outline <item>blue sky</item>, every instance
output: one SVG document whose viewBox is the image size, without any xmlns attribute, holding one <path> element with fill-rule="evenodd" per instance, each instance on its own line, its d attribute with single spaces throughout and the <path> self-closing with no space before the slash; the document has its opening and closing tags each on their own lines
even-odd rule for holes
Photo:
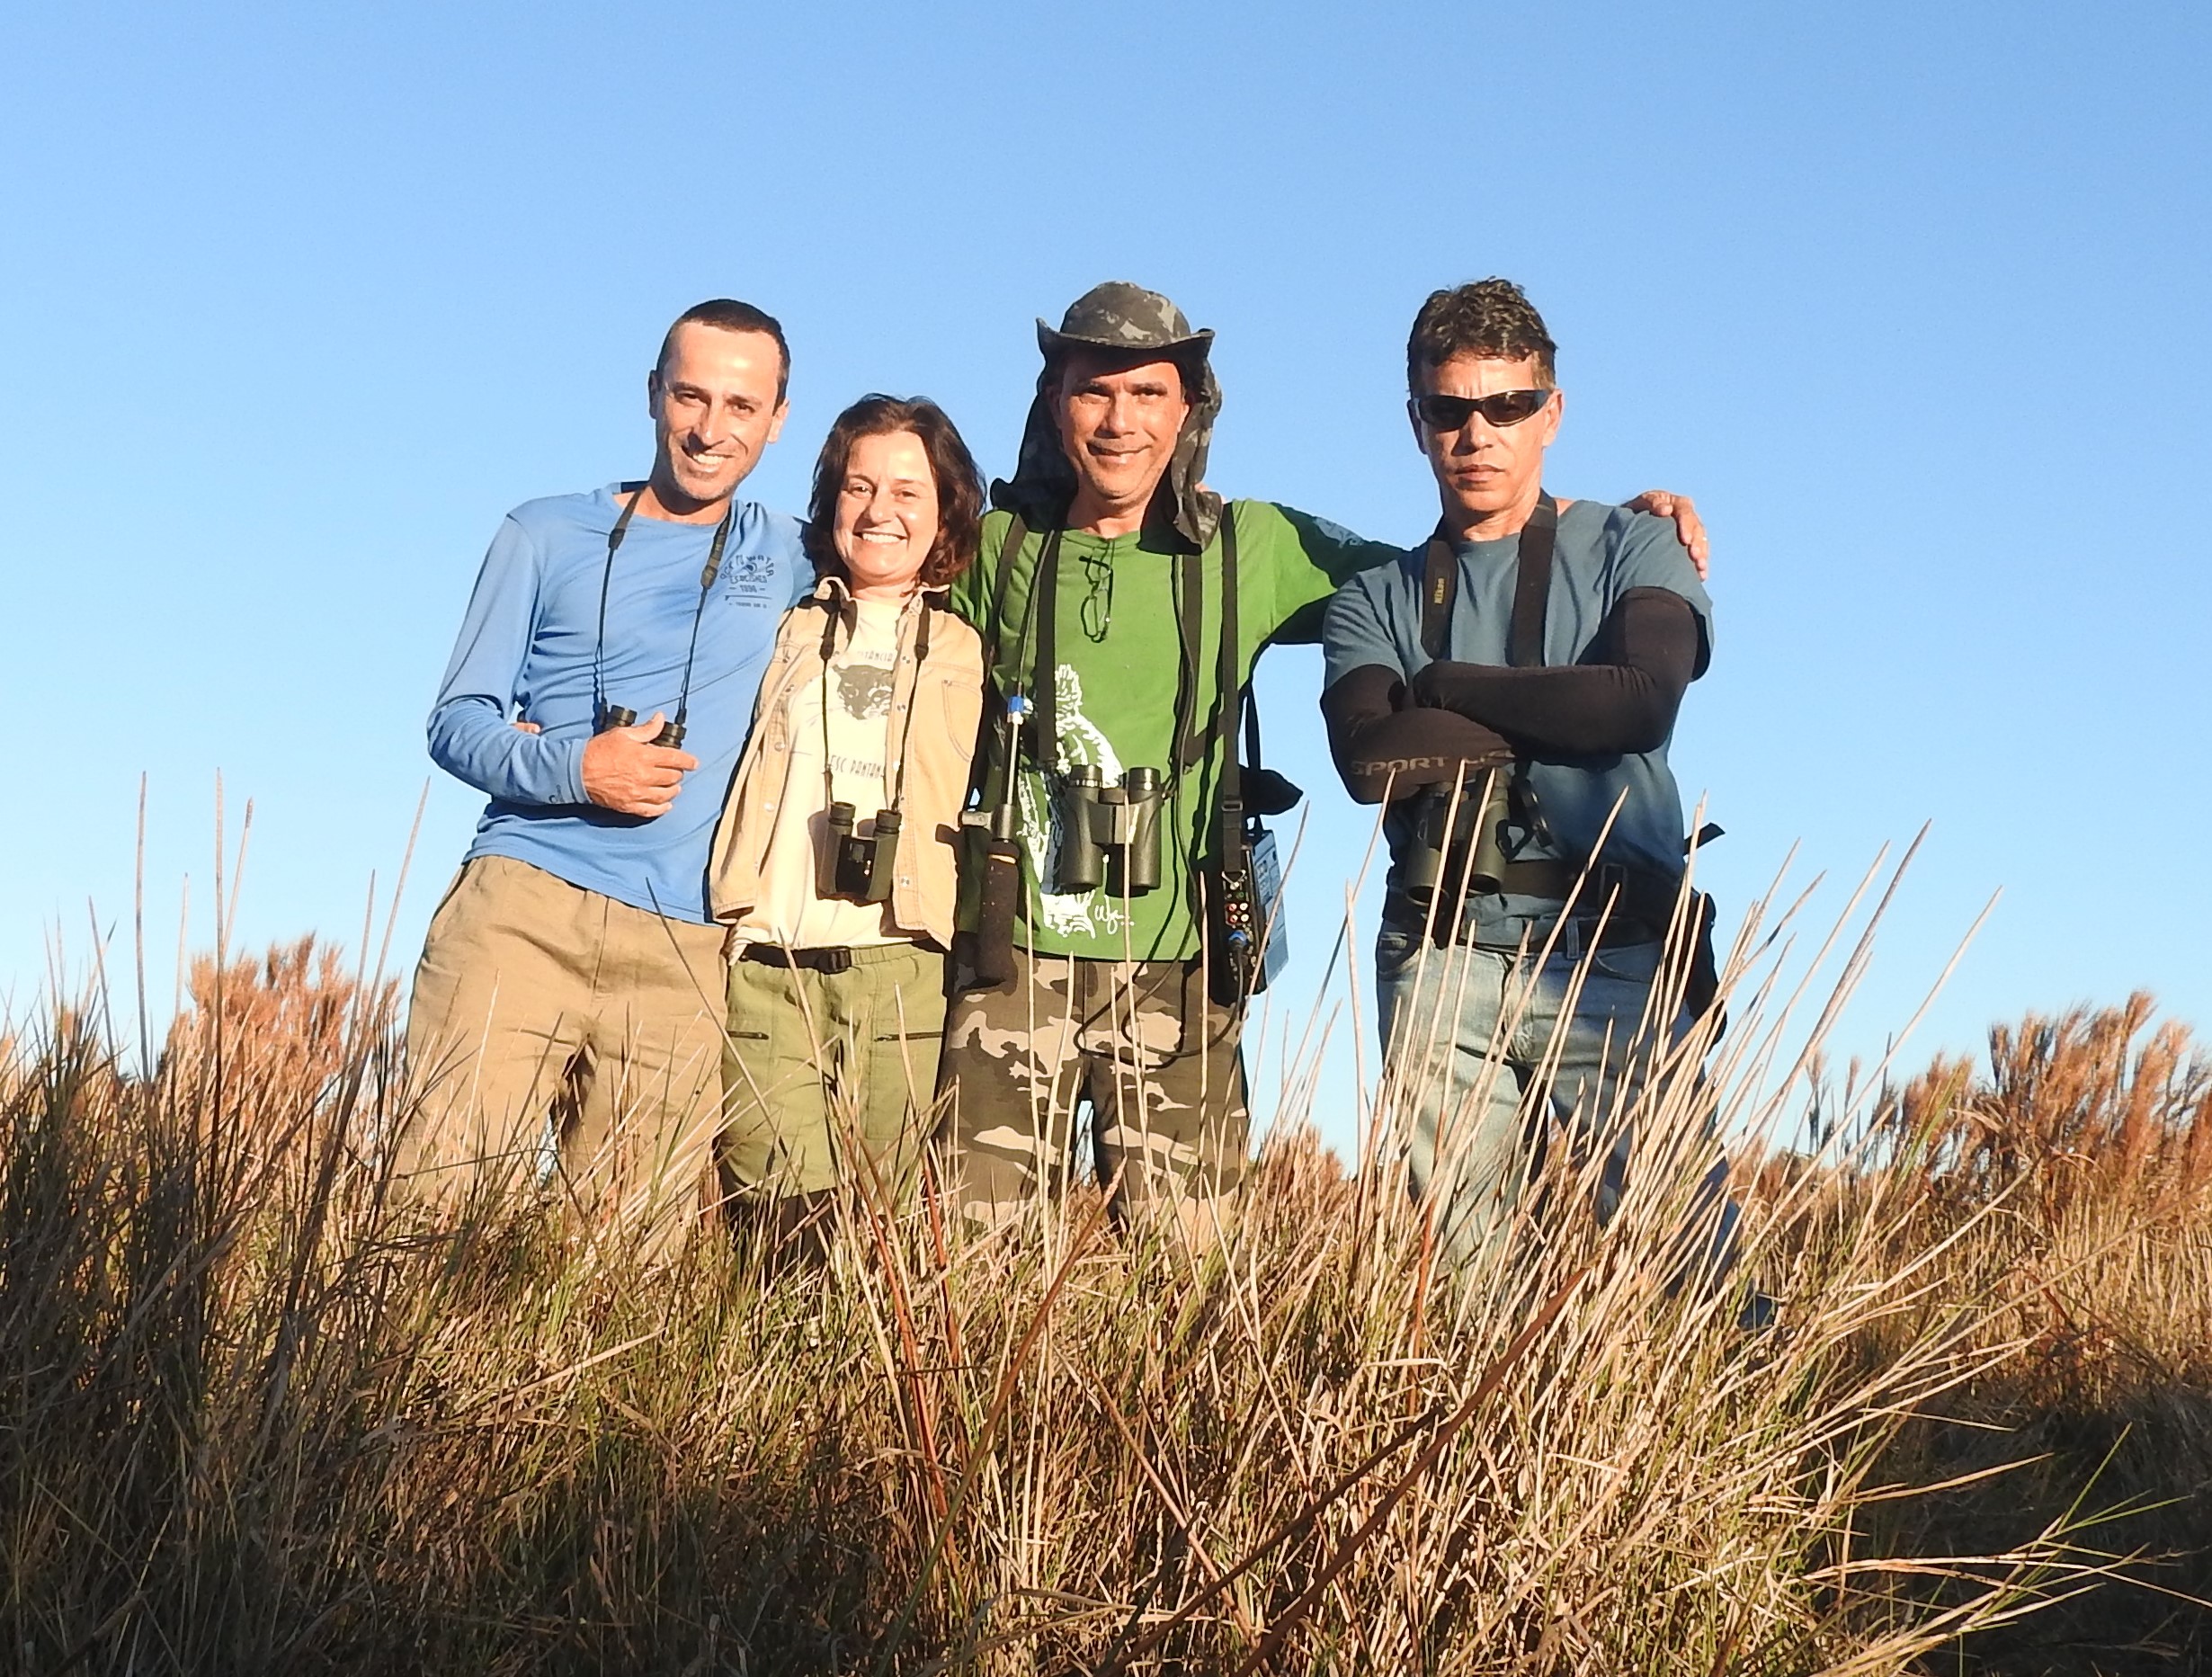
<svg viewBox="0 0 2212 1677">
<path fill-rule="evenodd" d="M 1655 484 L 1693 492 L 1715 532 L 1717 661 L 1684 705 L 1675 763 L 1729 834 L 1705 870 L 1729 910 L 1760 889 L 1795 845 L 1797 877 L 1850 875 L 1930 822 L 1845 1040 L 1878 1049 L 1993 892 L 2001 904 L 1916 1041 L 1971 1047 L 1992 1021 L 2149 987 L 2175 1012 L 2212 1026 L 2203 638 L 2212 592 L 2195 547 L 2212 436 L 2207 294 L 2212 26 L 2203 7 L 1473 5 L 652 9 L 402 4 L 376 7 L 13 7 L 0 29 L 12 88 L 0 117 L 0 466 L 4 698 L 16 745 L 0 885 L 0 989 L 22 1011 L 61 947 L 81 972 L 95 914 L 127 958 L 138 776 L 149 776 L 148 915 L 158 997 L 188 871 L 204 942 L 215 774 L 256 813 L 237 935 L 247 945 L 310 929 L 355 942 L 370 874 L 390 881 L 426 777 L 430 805 L 395 943 L 405 966 L 477 801 L 429 768 L 420 727 L 485 541 L 512 504 L 642 471 L 649 449 L 641 379 L 666 319 L 703 295 L 738 294 L 781 316 L 796 351 L 791 422 L 753 491 L 794 507 L 827 418 L 867 388 L 938 397 L 992 468 L 1009 463 L 1035 367 L 1031 320 L 1107 276 L 1162 288 L 1213 328 L 1226 397 L 1210 481 L 1409 541 L 1433 521 L 1432 491 L 1400 418 L 1405 328 L 1428 289 L 1495 272 L 1522 281 L 1554 328 L 1569 408 L 1549 479 L 1558 493 L 1617 499 Z M 1368 828 L 1334 788 L 1312 708 L 1318 657 L 1278 652 L 1261 682 L 1271 745 L 1315 796 L 1295 914 L 1305 994 Z"/>
</svg>

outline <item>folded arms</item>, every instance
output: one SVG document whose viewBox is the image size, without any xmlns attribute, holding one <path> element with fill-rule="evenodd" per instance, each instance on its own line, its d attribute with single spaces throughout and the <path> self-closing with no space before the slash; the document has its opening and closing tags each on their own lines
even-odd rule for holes
<svg viewBox="0 0 2212 1677">
<path fill-rule="evenodd" d="M 1348 789 L 1357 800 L 1372 803 L 1424 784 L 1455 781 L 1470 769 L 1490 768 L 1531 750 L 1585 755 L 1657 750 L 1671 732 L 1682 695 L 1705 662 L 1702 631 L 1689 601 L 1663 588 L 1636 588 L 1625 593 L 1601 624 L 1585 664 L 1522 668 L 1436 661 L 1407 681 L 1390 665 L 1367 665 L 1350 671 L 1332 684 L 1321 700 L 1333 755 Z"/>
</svg>

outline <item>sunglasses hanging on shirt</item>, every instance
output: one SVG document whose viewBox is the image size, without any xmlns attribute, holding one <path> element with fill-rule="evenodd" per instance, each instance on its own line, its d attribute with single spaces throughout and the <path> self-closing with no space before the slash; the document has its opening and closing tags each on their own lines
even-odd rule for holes
<svg viewBox="0 0 2212 1677">
<path fill-rule="evenodd" d="M 1428 393 L 1410 399 L 1409 407 L 1420 423 L 1439 433 L 1455 432 L 1464 428 L 1476 413 L 1494 428 L 1508 428 L 1522 423 L 1542 410 L 1554 394 L 1549 390 L 1521 388 L 1475 397 Z"/>
<path fill-rule="evenodd" d="M 633 709 L 607 703 L 603 685 L 603 663 L 607 609 L 614 560 L 646 486 L 642 484 L 629 495 L 608 537 L 598 614 L 593 671 L 594 733 L 636 726 L 637 713 Z M 702 573 L 674 718 L 665 722 L 651 745 L 673 749 L 682 746 L 699 630 L 708 599 L 718 572 L 737 506 L 734 496 L 715 532 Z"/>
</svg>

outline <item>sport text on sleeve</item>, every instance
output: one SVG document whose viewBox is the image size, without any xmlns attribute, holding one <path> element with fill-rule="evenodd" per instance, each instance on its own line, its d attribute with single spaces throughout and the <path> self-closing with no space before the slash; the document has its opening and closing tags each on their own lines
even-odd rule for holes
<svg viewBox="0 0 2212 1677">
<path fill-rule="evenodd" d="M 1450 711 L 1411 702 L 1399 655 L 1369 592 L 1356 581 L 1342 589 L 1328 602 L 1322 627 L 1327 681 L 1321 700 L 1333 759 L 1350 794 L 1360 803 L 1376 803 L 1426 784 L 1454 782 L 1468 772 L 1511 761 L 1512 748 L 1494 729 Z"/>
</svg>

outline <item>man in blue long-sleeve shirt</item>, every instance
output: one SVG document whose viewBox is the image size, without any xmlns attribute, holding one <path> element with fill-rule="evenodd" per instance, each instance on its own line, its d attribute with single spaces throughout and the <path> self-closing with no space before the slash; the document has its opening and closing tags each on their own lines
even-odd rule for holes
<svg viewBox="0 0 2212 1677">
<path fill-rule="evenodd" d="M 505 1182 L 534 1175 L 551 1115 L 564 1179 L 581 1206 L 668 1240 L 703 1184 L 716 1121 L 722 938 L 705 901 L 707 854 L 780 615 L 812 583 L 794 520 L 737 499 L 736 491 L 782 427 L 789 359 L 780 325 L 754 307 L 722 299 L 691 309 L 670 328 L 647 388 L 657 446 L 647 481 L 529 502 L 508 515 L 488 550 L 427 730 L 437 763 L 491 797 L 462 869 L 434 916 L 415 982 L 407 1041 L 421 1098 L 400 1137 L 395 1169 L 417 1193 L 450 1206 L 488 1176 Z"/>
</svg>

